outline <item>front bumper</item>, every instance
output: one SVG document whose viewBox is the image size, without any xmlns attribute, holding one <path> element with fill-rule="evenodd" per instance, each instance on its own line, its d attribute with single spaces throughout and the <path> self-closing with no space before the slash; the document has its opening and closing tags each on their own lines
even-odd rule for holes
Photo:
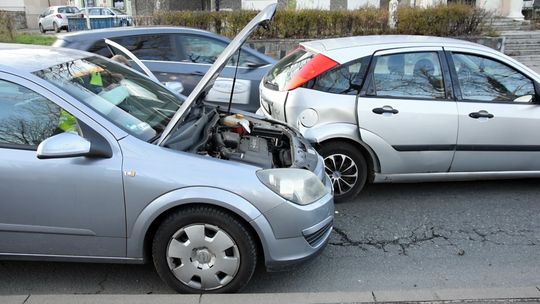
<svg viewBox="0 0 540 304">
<path fill-rule="evenodd" d="M 292 268 L 296 265 L 316 257 L 325 248 L 332 231 L 334 214 L 334 207 L 332 189 L 329 178 L 325 177 L 324 182 L 328 192 L 325 196 L 313 203 L 305 206 L 302 206 L 287 202 L 272 209 L 255 219 L 252 224 L 257 229 L 262 241 L 264 250 L 265 264 L 268 271 L 280 271 Z"/>
</svg>

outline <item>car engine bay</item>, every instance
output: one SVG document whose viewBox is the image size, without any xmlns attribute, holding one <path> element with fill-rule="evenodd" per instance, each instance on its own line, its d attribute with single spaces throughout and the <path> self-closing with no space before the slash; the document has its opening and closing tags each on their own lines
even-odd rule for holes
<svg viewBox="0 0 540 304">
<path fill-rule="evenodd" d="M 174 131 L 166 142 L 165 146 L 172 149 L 195 153 L 203 155 L 246 163 L 265 169 L 269 168 L 300 167 L 309 169 L 317 163 L 316 155 L 313 150 L 315 157 L 308 157 L 308 146 L 296 139 L 293 131 L 283 125 L 239 114 L 220 113 L 219 109 L 212 106 L 201 105 L 192 108 L 185 121 Z M 296 143 L 298 152 L 292 150 Z"/>
</svg>

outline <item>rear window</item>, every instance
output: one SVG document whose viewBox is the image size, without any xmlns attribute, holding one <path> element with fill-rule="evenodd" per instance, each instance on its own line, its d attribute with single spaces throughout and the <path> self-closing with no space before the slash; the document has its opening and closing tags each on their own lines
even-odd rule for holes
<svg viewBox="0 0 540 304">
<path fill-rule="evenodd" d="M 276 64 L 274 66 L 263 79 L 264 86 L 270 89 L 282 91 L 295 74 L 312 58 L 313 58 L 314 54 L 303 49 L 299 48 L 290 54 L 285 57 Z"/>
<path fill-rule="evenodd" d="M 58 8 L 58 13 L 66 13 L 70 14 L 79 13 L 79 9 L 75 7 L 62 7 Z"/>
</svg>

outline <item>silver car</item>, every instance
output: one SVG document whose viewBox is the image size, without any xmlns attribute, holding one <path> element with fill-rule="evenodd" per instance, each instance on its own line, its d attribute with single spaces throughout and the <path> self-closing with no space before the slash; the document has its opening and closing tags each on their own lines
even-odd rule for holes
<svg viewBox="0 0 540 304">
<path fill-rule="evenodd" d="M 257 15 L 223 52 L 192 94 L 184 100 L 158 83 L 133 70 L 98 55 L 69 49 L 0 44 L 0 232 L 0 259 L 133 263 L 152 262 L 162 279 L 178 292 L 234 292 L 246 285 L 260 261 L 269 270 L 281 270 L 313 257 L 324 248 L 332 229 L 334 211 L 331 185 L 324 171 L 323 160 L 302 137 L 286 126 L 252 116 L 223 112 L 201 101 L 229 59 L 259 24 L 270 19 L 276 10 L 274 4 Z"/>
<path fill-rule="evenodd" d="M 540 138 L 536 129 L 540 124 L 540 76 L 519 62 L 499 52 L 477 44 L 453 39 L 417 36 L 366 36 L 323 40 L 302 43 L 298 49 L 275 65 L 263 79 L 260 88 L 260 113 L 298 128 L 303 135 L 314 144 L 325 159 L 326 169 L 332 180 L 337 201 L 347 199 L 358 194 L 366 182 L 405 182 L 532 177 L 540 177 Z"/>
<path fill-rule="evenodd" d="M 63 29 L 67 31 L 68 29 L 68 17 L 82 17 L 83 15 L 81 11 L 77 7 L 69 6 L 51 6 L 39 16 L 38 25 L 40 32 L 44 33 L 49 30 L 52 30 L 57 33 Z"/>
</svg>

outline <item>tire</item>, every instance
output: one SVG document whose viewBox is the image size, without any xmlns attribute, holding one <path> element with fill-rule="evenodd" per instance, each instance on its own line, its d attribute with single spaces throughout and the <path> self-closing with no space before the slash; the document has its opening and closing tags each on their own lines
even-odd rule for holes
<svg viewBox="0 0 540 304">
<path fill-rule="evenodd" d="M 160 276 L 171 288 L 181 293 L 227 293 L 239 291 L 246 285 L 253 275 L 257 262 L 257 249 L 254 238 L 241 222 L 228 213 L 212 207 L 200 206 L 180 210 L 167 217 L 160 225 L 155 234 L 152 244 L 152 256 L 155 268 Z"/>
<path fill-rule="evenodd" d="M 330 178 L 334 188 L 334 200 L 338 203 L 351 199 L 357 196 L 365 185 L 367 178 L 367 163 L 361 152 L 356 147 L 349 143 L 342 141 L 330 141 L 321 145 L 319 152 L 324 159 L 326 172 Z"/>
<path fill-rule="evenodd" d="M 41 23 L 39 25 L 39 29 L 40 33 L 44 34 L 46 32 Z"/>
<path fill-rule="evenodd" d="M 56 22 L 53 22 L 53 28 L 55 33 L 59 33 L 61 30 L 60 26 L 59 28 Z"/>
</svg>

